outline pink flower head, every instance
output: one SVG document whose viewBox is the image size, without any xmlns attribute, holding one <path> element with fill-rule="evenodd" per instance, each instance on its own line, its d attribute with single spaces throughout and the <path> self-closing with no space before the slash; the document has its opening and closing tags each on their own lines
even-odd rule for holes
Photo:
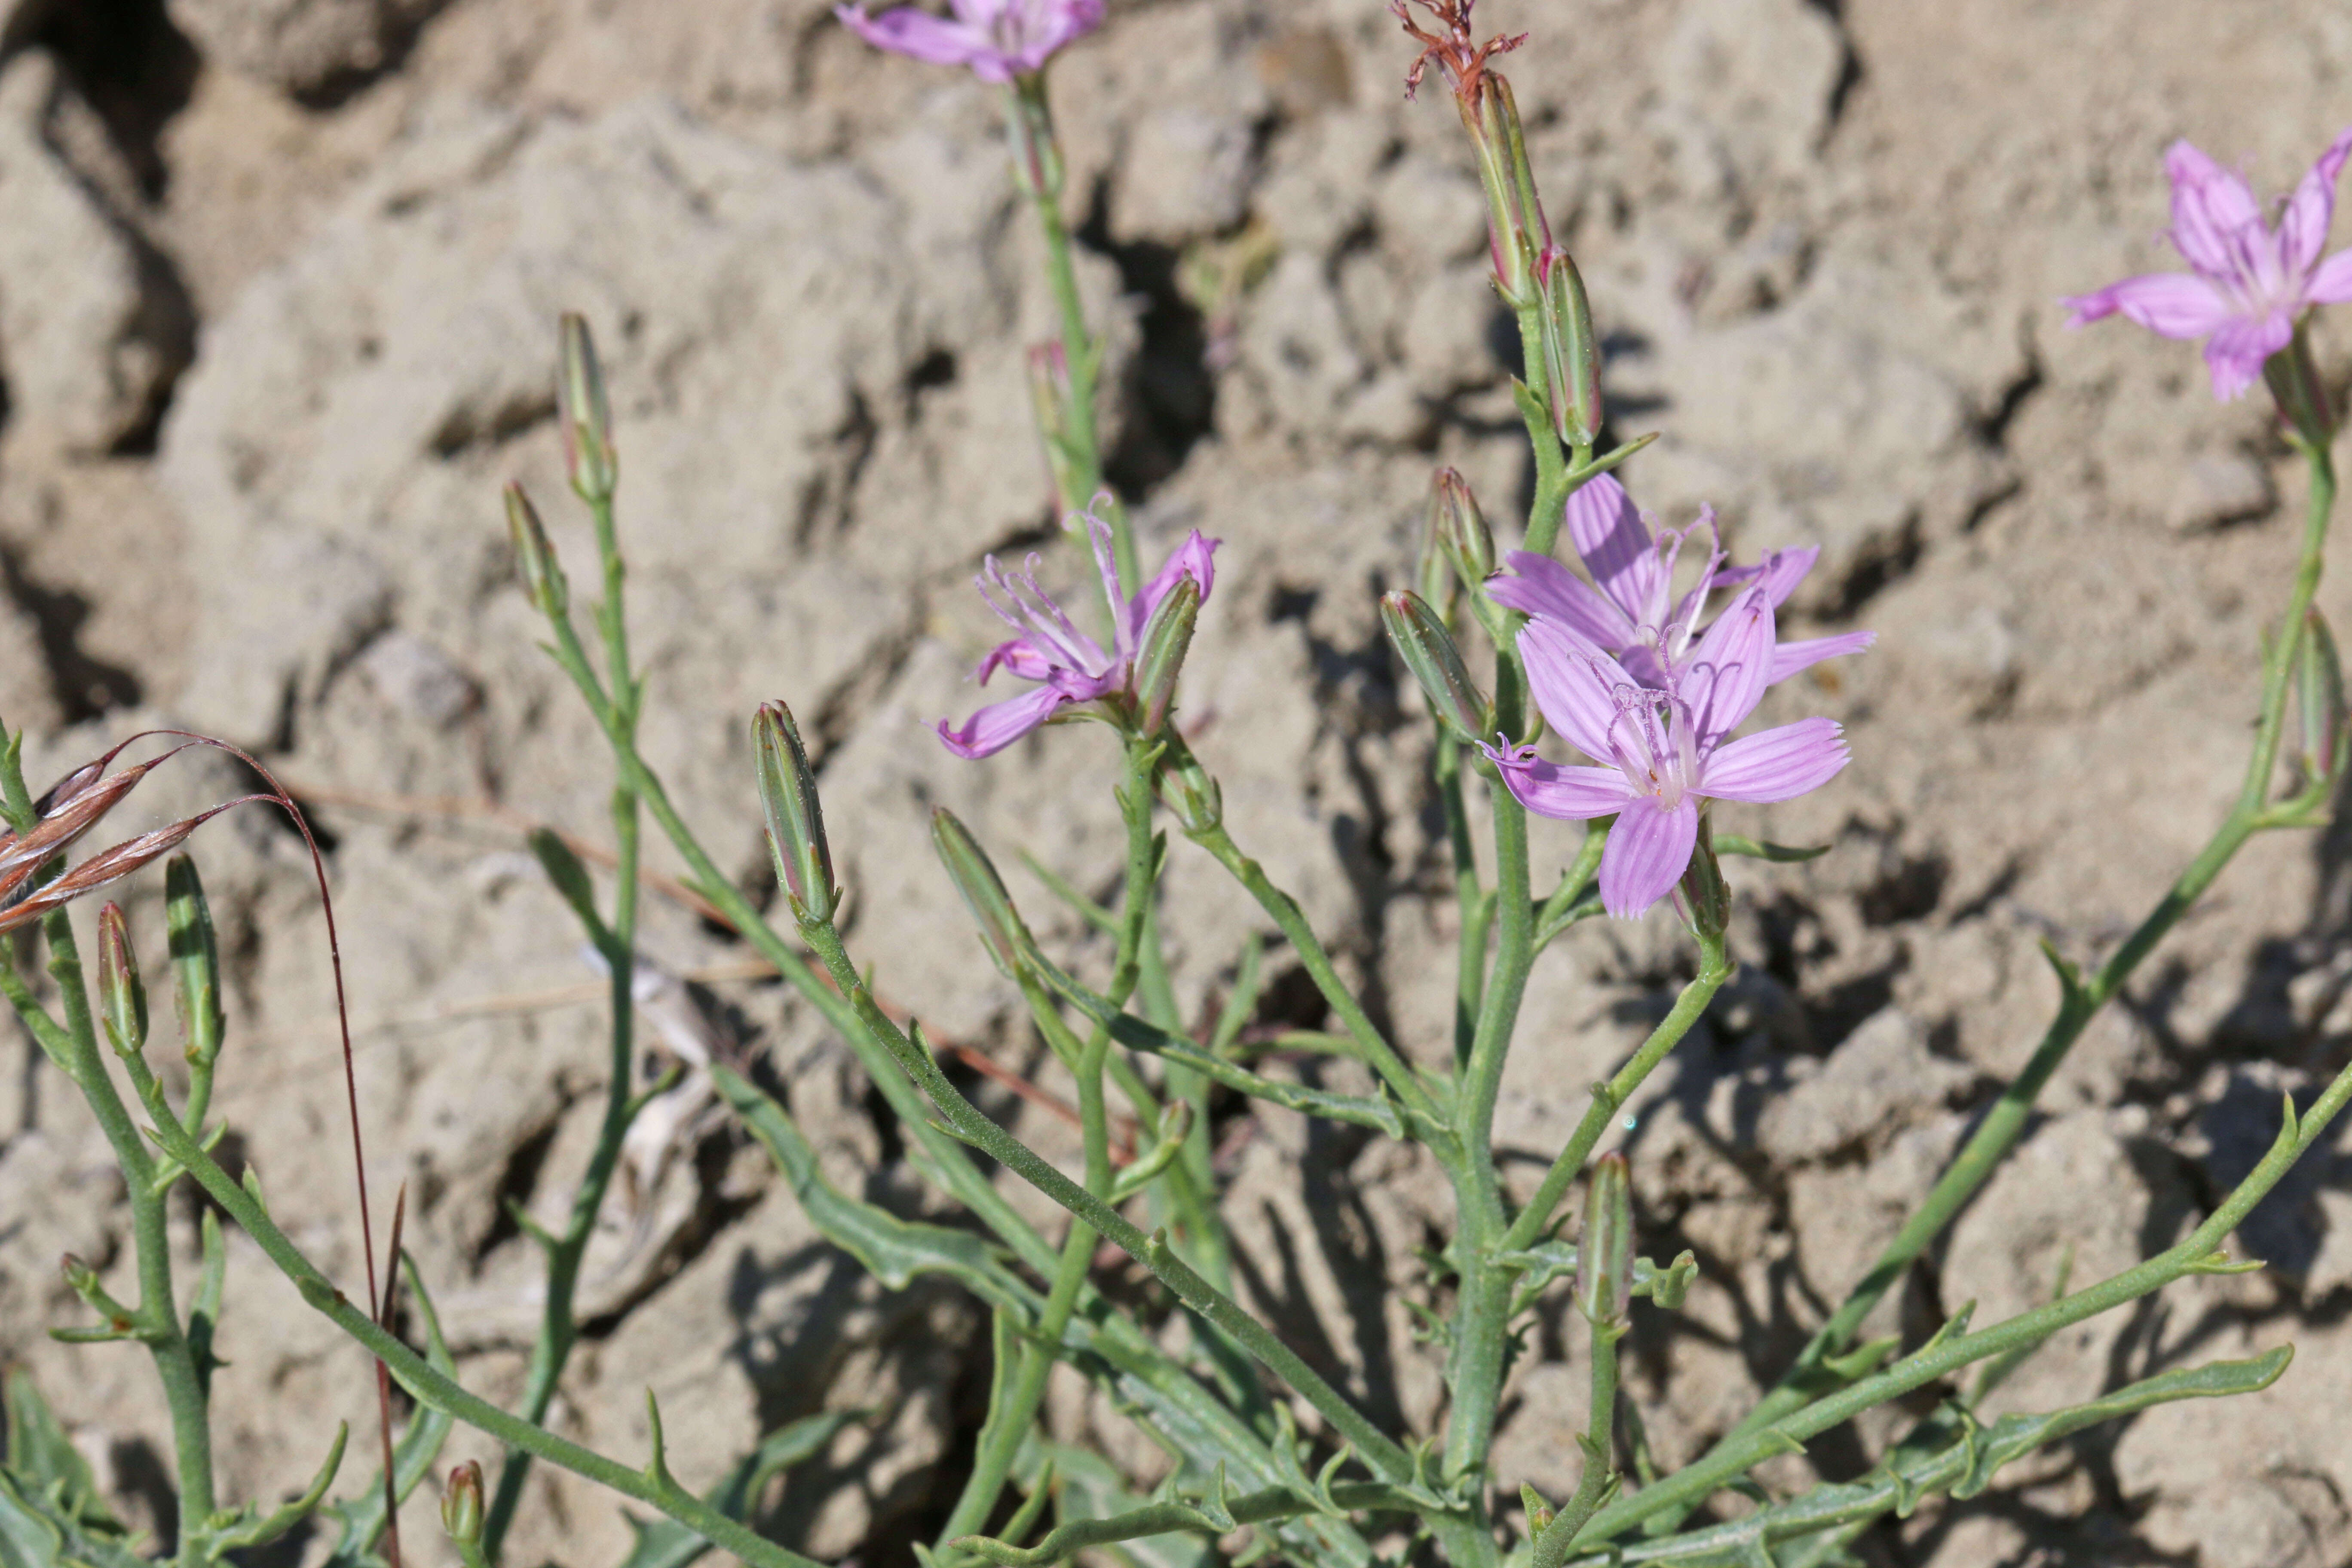
<svg viewBox="0 0 2352 1568">
<path fill-rule="evenodd" d="M 1505 558 L 1513 574 L 1491 577 L 1486 586 L 1495 602 L 1557 624 L 1598 652 L 1615 659 L 1641 685 L 1658 689 L 1674 688 L 1690 660 L 1712 590 L 1752 584 L 1763 590 L 1774 610 L 1785 603 L 1819 559 L 1819 547 L 1777 551 L 1755 566 L 1726 568 L 1711 507 L 1688 529 L 1654 531 L 1614 477 L 1603 473 L 1572 492 L 1566 506 L 1566 531 L 1594 581 L 1589 585 L 1551 557 L 1515 551 Z M 1874 633 L 1865 631 L 1780 644 L 1773 648 L 1766 684 L 1778 682 L 1827 658 L 1864 651 L 1874 643 Z M 1694 588 L 1677 597 L 1671 589 L 1681 548 L 1703 528 L 1709 534 L 1710 556 Z"/>
<path fill-rule="evenodd" d="M 868 17 L 863 3 L 835 5 L 836 16 L 869 44 L 929 63 L 968 67 L 983 80 L 1001 84 L 1040 69 L 1054 52 L 1098 27 L 1104 17 L 1104 0 L 951 0 L 953 18 L 940 17 L 908 5 Z"/>
<path fill-rule="evenodd" d="M 1809 793 L 1842 771 L 1848 755 L 1840 725 L 1819 716 L 1731 741 L 1729 732 L 1752 713 L 1768 685 L 1775 643 L 1772 600 L 1766 587 L 1750 585 L 1696 642 L 1676 686 L 1664 690 L 1641 685 L 1616 661 L 1550 620 L 1532 620 L 1518 634 L 1518 646 L 1537 702 L 1552 727 L 1601 765 L 1558 765 L 1542 760 L 1532 746 L 1485 749 L 1515 796 L 1529 810 L 1555 818 L 1585 819 L 1616 814 L 1597 875 L 1604 909 L 1613 917 L 1637 918 L 1675 888 L 1694 854 L 1703 798 L 1772 804 Z"/>
<path fill-rule="evenodd" d="M 1129 689 L 1145 628 L 1152 613 L 1182 579 L 1192 579 L 1205 602 L 1213 584 L 1213 552 L 1220 542 L 1193 531 L 1140 592 L 1129 596 L 1113 561 L 1110 526 L 1088 511 L 1082 517 L 1108 601 L 1119 606 L 1110 652 L 1080 628 L 1037 584 L 1034 552 L 1019 573 L 1006 573 L 992 554 L 975 582 L 990 607 L 1017 633 L 988 653 L 976 672 L 982 684 L 1000 668 L 1037 685 L 1035 689 L 980 709 L 960 729 L 940 720 L 936 730 L 950 752 L 971 761 L 993 754 L 1051 720 L 1066 704 L 1088 702 Z"/>
<path fill-rule="evenodd" d="M 2267 222 L 2244 177 L 2221 167 L 2186 140 L 2174 142 L 2165 159 L 2173 191 L 2170 239 L 2193 269 L 2189 273 L 2153 274 L 2127 279 L 2091 294 L 2064 300 L 2076 326 L 2118 313 L 2169 339 L 2203 339 L 2215 396 L 2232 400 L 2258 380 L 2269 357 L 2289 343 L 2298 317 L 2309 305 L 2352 301 L 2352 249 L 2320 258 L 2333 216 L 2336 177 L 2352 148 L 2352 129 L 2339 135 L 2285 201 L 2274 226 Z"/>
</svg>

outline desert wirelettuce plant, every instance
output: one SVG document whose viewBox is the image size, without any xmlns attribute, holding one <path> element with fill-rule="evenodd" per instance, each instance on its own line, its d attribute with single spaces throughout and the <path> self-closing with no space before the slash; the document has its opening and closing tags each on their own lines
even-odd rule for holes
<svg viewBox="0 0 2352 1568">
<path fill-rule="evenodd" d="M 1784 640 L 1777 618 L 1817 552 L 1784 551 L 1739 564 L 1710 516 L 1661 530 L 1614 473 L 1648 438 L 1601 450 L 1601 351 L 1574 260 L 1552 238 L 1507 81 L 1495 67 L 1525 36 L 1479 41 L 1469 0 L 1389 0 L 1420 47 L 1407 90 L 1435 69 L 1455 98 L 1486 191 L 1495 289 L 1519 328 L 1534 496 L 1519 549 L 1501 554 L 1468 485 L 1437 475 L 1415 589 L 1387 595 L 1380 614 L 1400 662 L 1413 673 L 1433 723 L 1433 781 L 1449 831 L 1461 941 L 1450 1040 L 1391 1038 L 1287 896 L 1227 830 L 1218 781 L 1178 721 L 1181 671 L 1214 586 L 1216 542 L 1193 533 L 1147 578 L 1127 515 L 1106 482 L 1096 417 L 1102 342 L 1083 319 L 1063 209 L 1062 163 L 1044 85 L 1047 60 L 1101 20 L 1100 0 L 955 0 L 952 17 L 857 7 L 841 16 L 871 43 L 1003 84 L 1014 175 L 1040 223 L 1060 339 L 1031 354 L 1056 507 L 1102 586 L 1099 605 L 1057 604 L 1032 566 L 985 563 L 979 590 L 1012 630 L 978 675 L 1027 683 L 938 740 L 976 766 L 1042 725 L 1093 721 L 1121 758 L 1124 876 L 1115 905 L 1056 889 L 1114 947 L 1108 974 L 1074 974 L 1042 948 L 971 831 L 940 810 L 932 833 L 984 952 L 1076 1086 L 1084 1159 L 1066 1172 L 967 1099 L 924 1037 L 878 1003 L 838 923 L 842 909 L 818 781 L 789 708 L 751 719 L 762 805 L 785 918 L 772 921 L 704 850 L 638 741 L 646 689 L 630 656 L 609 402 L 587 328 L 562 323 L 559 418 L 572 488 L 590 510 L 602 589 L 584 632 L 572 589 L 530 500 L 506 497 L 522 584 L 616 767 L 608 897 L 565 842 L 531 841 L 611 975 L 611 1076 L 595 1152 L 560 1230 L 527 1226 L 546 1256 L 548 1289 L 521 1401 L 513 1411 L 470 1394 L 457 1380 L 422 1282 L 400 1253 L 396 1205 L 384 1276 L 371 1241 L 363 1300 L 354 1301 L 273 1224 L 260 1178 L 214 1155 L 222 1128 L 206 1125 L 225 1029 L 220 960 L 193 863 L 176 855 L 166 871 L 171 974 L 189 1067 L 178 1104 L 149 1065 L 150 1007 L 126 917 L 109 904 L 96 919 L 97 976 L 83 960 L 69 904 L 159 860 L 189 838 L 202 816 L 68 862 L 162 758 L 113 771 L 121 746 L 42 795 L 26 789 L 20 735 L 0 752 L 0 989 L 106 1131 L 130 1192 L 140 1299 L 116 1300 L 73 1258 L 65 1274 L 95 1321 L 53 1331 L 72 1341 L 134 1341 L 154 1360 L 173 1420 L 181 1568 L 203 1568 L 323 1513 L 336 1568 L 398 1558 L 385 1531 L 461 1420 L 507 1446 L 499 1475 L 462 1466 L 447 1478 L 441 1517 L 466 1563 L 497 1563 L 533 1463 L 577 1471 L 666 1516 L 641 1523 L 630 1568 L 677 1568 L 712 1544 L 769 1568 L 807 1562 L 746 1523 L 779 1471 L 824 1445 L 841 1417 L 784 1428 L 723 1478 L 671 1476 L 652 1409 L 653 1453 L 639 1463 L 589 1452 L 543 1424 L 578 1332 L 572 1307 L 585 1247 L 636 1116 L 655 1099 L 632 1084 L 640 848 L 646 818 L 688 867 L 691 889 L 841 1033 L 898 1117 L 908 1164 L 966 1212 L 953 1226 L 909 1220 L 834 1186 L 783 1100 L 741 1063 L 712 1062 L 717 1093 L 772 1155 L 815 1227 L 886 1284 L 947 1276 L 994 1316 L 993 1388 L 968 1481 L 926 1560 L 1054 1563 L 1088 1548 L 1136 1563 L 1281 1561 L 1333 1568 L 1425 1557 L 1469 1568 L 1569 1563 L 1822 1565 L 1926 1495 L 1980 1492 L 2004 1464 L 2091 1424 L 2169 1400 L 2244 1392 L 2284 1370 L 2289 1350 L 2170 1372 L 2063 1411 L 1979 1421 L 1976 1405 L 2059 1330 L 2195 1274 L 2248 1270 L 2223 1245 L 2352 1097 L 2352 1067 L 2300 1109 L 2290 1100 L 2268 1155 L 2183 1242 L 2004 1322 L 1978 1326 L 1966 1308 L 1919 1345 L 1863 1341 L 1864 1321 L 1981 1187 L 2094 1016 L 2256 833 L 2321 826 L 2351 761 L 2343 680 L 2332 637 L 2313 606 L 2333 500 L 2334 418 L 2305 335 L 2311 308 L 2352 299 L 2352 253 L 2323 256 L 2350 132 L 2272 218 L 2240 179 L 2183 143 L 2171 155 L 2174 236 L 2193 273 L 2128 280 L 2070 302 L 2079 321 L 2121 313 L 2169 337 L 2204 337 L 2217 395 L 2266 383 L 2309 470 L 2309 522 L 2263 655 L 2262 700 L 2238 803 L 2156 908 L 2088 973 L 2052 952 L 2059 1004 L 2039 1047 L 1864 1277 L 1759 1402 L 1694 1464 L 1659 1474 L 1639 1436 L 1638 1413 L 1621 1405 L 1616 1362 L 1633 1312 L 1675 1311 L 1696 1266 L 1640 1258 L 1624 1155 L 1600 1151 L 1617 1112 L 1704 1015 L 1734 970 L 1727 858 L 1813 854 L 1715 831 L 1707 803 L 1785 801 L 1825 784 L 1850 761 L 1841 727 L 1823 717 L 1741 732 L 1769 685 L 1828 658 L 1864 652 L 1868 632 Z M 1209 1139 L 1212 1090 L 1423 1144 L 1454 1201 L 1454 1229 L 1429 1257 L 1428 1331 L 1444 1349 L 1446 1405 L 1426 1432 L 1383 1427 L 1238 1300 Z M 343 1450 L 339 1437 L 313 1482 L 278 1509 L 224 1508 L 212 1487 L 210 1347 L 231 1300 L 213 1210 L 203 1218 L 199 1280 L 184 1305 L 173 1274 L 165 1194 L 192 1179 L 419 1407 L 396 1439 L 383 1400 L 383 1475 L 341 1504 L 324 1501 Z M 1671 906 L 1696 948 L 1696 973 L 1648 1038 L 1591 1095 L 1531 1197 L 1512 1203 L 1498 1167 L 1492 1121 L 1530 966 L 1575 924 Z M 1338 1027 L 1288 1041 L 1365 1069 L 1370 1093 L 1343 1093 L 1255 1066 L 1243 1030 L 1259 999 L 1261 953 L 1240 953 L 1221 1017 L 1196 1035 L 1180 1018 L 1155 910 L 1172 837 L 1214 858 L 1253 897 L 1312 980 Z M 8 1383 L 0 1563 L 129 1568 L 138 1549 L 28 1380 Z M 1566 1498 L 1545 1498 L 1489 1462 L 1507 1371 L 1538 1302 L 1569 1292 L 1589 1331 L 1581 1483 Z M 1770 1499 L 1748 1472 L 1874 1407 L 1948 1384 L 1952 1393 L 1881 1452 L 1861 1478 Z M 1096 1382 L 1173 1461 L 1141 1497 L 1102 1458 L 1059 1447 L 1039 1422 L 1057 1364 Z M 1531 884 L 1533 816 L 1587 825 L 1573 864 L 1555 889 Z M 1103 1244 L 1123 1250 L 1165 1288 L 1150 1315 L 1097 1287 Z M 989 1166 L 1027 1182 L 1067 1213 L 1058 1236 L 1024 1217 Z M 391 1331 L 395 1274 L 405 1274 L 428 1349 L 420 1354 Z M 1483 789 L 1491 843 L 1475 841 L 1471 791 Z"/>
</svg>

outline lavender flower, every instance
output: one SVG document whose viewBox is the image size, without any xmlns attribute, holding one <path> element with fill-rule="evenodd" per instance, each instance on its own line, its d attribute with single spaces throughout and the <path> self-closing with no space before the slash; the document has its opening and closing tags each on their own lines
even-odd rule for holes
<svg viewBox="0 0 2352 1568">
<path fill-rule="evenodd" d="M 1603 473 L 1572 493 L 1566 506 L 1566 531 L 1599 588 L 1581 581 L 1555 559 L 1517 551 L 1505 558 L 1514 574 L 1490 578 L 1486 588 L 1496 602 L 1553 623 L 1621 664 L 1638 684 L 1658 689 L 1672 689 L 1690 658 L 1707 601 L 1715 588 L 1753 584 L 1765 591 L 1774 610 L 1785 603 L 1819 559 L 1818 546 L 1774 552 L 1755 566 L 1726 569 L 1710 508 L 1688 529 L 1654 531 L 1617 479 Z M 1765 684 L 1778 682 L 1827 658 L 1864 651 L 1874 643 L 1874 633 L 1864 631 L 1779 644 L 1773 650 Z M 1703 528 L 1715 542 L 1696 585 L 1677 598 L 1671 594 L 1675 570 L 1681 548 Z"/>
<path fill-rule="evenodd" d="M 2339 135 L 2285 201 L 2275 227 L 2268 224 L 2244 177 L 2222 168 L 2185 140 L 2174 142 L 2165 159 L 2173 191 L 2170 237 L 2192 272 L 2141 275 L 2063 301 L 2073 312 L 2070 324 L 2080 325 L 2118 313 L 2169 339 L 2206 339 L 2205 353 L 2216 398 L 2232 400 L 2254 383 L 2269 357 L 2288 344 L 2301 312 L 2313 304 L 2352 301 L 2352 249 L 2320 259 L 2333 215 L 2336 177 L 2352 148 L 2352 129 Z"/>
<path fill-rule="evenodd" d="M 1213 584 L 1213 552 L 1220 542 L 1193 531 L 1140 592 L 1129 596 L 1113 560 L 1110 526 L 1089 511 L 1082 517 L 1108 601 L 1118 607 L 1110 652 L 1080 628 L 1037 584 L 1034 552 L 1020 573 L 1006 573 L 992 554 L 975 582 L 989 606 L 1018 634 L 990 651 L 975 676 L 983 684 L 1000 668 L 1038 685 L 1034 690 L 984 707 L 957 729 L 942 719 L 935 727 L 950 750 L 970 760 L 989 756 L 1053 719 L 1064 705 L 1088 702 L 1129 690 L 1144 630 L 1154 610 L 1188 577 L 1205 601 Z"/>
<path fill-rule="evenodd" d="M 836 16 L 871 45 L 929 63 L 968 67 L 984 81 L 1002 84 L 1040 69 L 1053 53 L 1099 26 L 1104 17 L 1104 0 L 951 0 L 953 19 L 936 16 L 910 6 L 900 6 L 869 18 L 862 3 L 835 5 Z"/>
<path fill-rule="evenodd" d="M 1597 877 L 1604 908 L 1612 917 L 1636 918 L 1675 888 L 1694 854 L 1703 798 L 1772 804 L 1807 793 L 1836 775 L 1848 759 L 1840 724 L 1818 716 L 1731 741 L 1729 732 L 1752 713 L 1769 683 L 1776 643 L 1771 593 L 1760 584 L 1749 586 L 1696 642 L 1673 688 L 1643 687 L 1618 662 L 1555 622 L 1530 620 L 1517 637 L 1530 687 L 1547 721 L 1573 744 L 1605 765 L 1559 765 L 1542 760 L 1532 746 L 1485 749 L 1515 796 L 1531 811 L 1556 818 L 1586 819 L 1616 814 Z"/>
</svg>

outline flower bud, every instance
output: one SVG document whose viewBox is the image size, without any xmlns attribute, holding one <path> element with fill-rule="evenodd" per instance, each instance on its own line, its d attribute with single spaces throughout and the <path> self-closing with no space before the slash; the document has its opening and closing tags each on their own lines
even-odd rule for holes
<svg viewBox="0 0 2352 1568">
<path fill-rule="evenodd" d="M 2325 382 L 2315 363 L 2305 326 L 2298 323 L 2288 343 L 2267 358 L 2263 367 L 2264 380 L 2273 395 L 2282 419 L 2307 447 L 2323 451 L 2331 444 L 2336 427 Z"/>
<path fill-rule="evenodd" d="M 127 919 L 119 905 L 110 902 L 101 910 L 99 921 L 100 959 L 99 991 L 104 1026 L 115 1052 L 127 1058 L 143 1050 L 148 1028 L 147 1000 L 128 931 Z"/>
<path fill-rule="evenodd" d="M 445 1532 L 453 1542 L 466 1547 L 479 1543 L 484 1525 L 484 1475 L 478 1461 L 470 1460 L 452 1469 L 441 1504 L 441 1520 Z"/>
<path fill-rule="evenodd" d="M 1195 580 L 1186 575 L 1162 598 L 1145 625 L 1134 667 L 1133 684 L 1139 717 L 1139 731 L 1146 739 L 1158 732 L 1167 716 L 1195 626 L 1201 605 L 1201 588 Z"/>
<path fill-rule="evenodd" d="M 1437 536 L 1464 584 L 1478 584 L 1496 571 L 1496 550 L 1492 531 L 1466 479 L 1456 469 L 1446 466 L 1436 474 L 1433 517 Z"/>
<path fill-rule="evenodd" d="M 769 702 L 761 708 L 752 725 L 760 789 L 777 877 L 798 919 L 828 921 L 838 907 L 839 892 L 834 882 L 829 851 L 814 772 L 793 717 L 782 702 Z"/>
<path fill-rule="evenodd" d="M 177 999 L 190 1065 L 209 1068 L 216 1058 L 225 1031 L 218 943 L 209 909 L 193 858 L 182 853 L 167 861 L 166 879 L 168 941 Z"/>
<path fill-rule="evenodd" d="M 570 480 L 578 495 L 593 505 L 611 500 L 617 483 L 617 457 L 612 442 L 612 421 L 605 384 L 591 332 L 583 316 L 567 311 L 562 319 L 562 359 L 559 381 L 559 416 Z"/>
<path fill-rule="evenodd" d="M 1630 1204 L 1630 1173 L 1624 1155 L 1612 1152 L 1596 1162 L 1590 1177 L 1584 1229 L 1579 1243 L 1575 1282 L 1577 1305 L 1598 1331 L 1622 1331 L 1626 1325 L 1633 1283 L 1633 1229 Z"/>
<path fill-rule="evenodd" d="M 1181 756 L 1163 761 L 1154 780 L 1159 796 L 1188 835 L 1197 835 L 1215 831 L 1222 824 L 1222 791 L 1217 782 L 1187 750 Z"/>
<path fill-rule="evenodd" d="M 1602 414 L 1599 381 L 1600 359 L 1586 291 L 1573 260 L 1565 249 L 1554 246 L 1543 251 L 1539 263 L 1541 338 L 1550 409 L 1559 439 L 1571 447 L 1589 447 L 1596 439 Z"/>
<path fill-rule="evenodd" d="M 1462 117 L 1475 146 L 1489 210 L 1490 245 L 1497 292 L 1517 310 L 1533 302 L 1537 294 L 1538 257 L 1550 247 L 1551 237 L 1536 188 L 1514 96 L 1507 79 L 1492 70 L 1480 72 L 1475 90 L 1457 98 Z"/>
<path fill-rule="evenodd" d="M 1695 933 L 1707 938 L 1720 938 L 1727 928 L 1731 904 L 1729 889 L 1722 875 L 1710 819 L 1703 815 L 1693 855 L 1676 886 L 1679 906 Z"/>
<path fill-rule="evenodd" d="M 534 508 L 519 484 L 509 483 L 504 494 L 513 551 L 528 600 L 535 611 L 553 619 L 568 612 L 568 583 Z"/>
<path fill-rule="evenodd" d="M 1058 204 L 1065 187 L 1065 168 L 1041 75 L 1032 71 L 1015 79 L 1013 91 L 1006 97 L 1007 126 L 1016 178 L 1025 195 L 1042 204 Z"/>
<path fill-rule="evenodd" d="M 935 848 L 978 926 L 982 942 L 997 967 L 1009 978 L 1017 976 L 1030 936 L 991 859 L 964 826 L 943 806 L 933 811 L 932 834 Z"/>
<path fill-rule="evenodd" d="M 2323 615 L 2315 607 L 2308 611 L 2297 658 L 2296 685 L 2301 720 L 2305 765 L 2313 779 L 2335 777 L 2342 766 L 2347 701 L 2338 652 Z"/>
<path fill-rule="evenodd" d="M 1443 606 L 1443 613 L 1450 615 L 1456 602 L 1456 579 L 1452 568 L 1449 555 L 1436 531 L 1436 504 L 1433 500 L 1431 525 L 1424 537 L 1416 567 L 1415 578 L 1418 595 L 1433 606 Z"/>
<path fill-rule="evenodd" d="M 1491 732 L 1492 716 L 1488 700 L 1475 687 L 1446 627 L 1424 601 L 1409 591 L 1394 591 L 1381 597 L 1381 615 L 1391 644 L 1422 686 L 1433 715 L 1463 739 L 1475 743 Z"/>
</svg>

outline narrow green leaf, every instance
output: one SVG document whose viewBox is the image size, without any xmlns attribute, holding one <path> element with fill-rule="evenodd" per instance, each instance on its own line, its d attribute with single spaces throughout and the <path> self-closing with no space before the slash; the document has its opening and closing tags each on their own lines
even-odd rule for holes
<svg viewBox="0 0 2352 1568">
<path fill-rule="evenodd" d="M 608 931 L 595 906 L 593 885 L 587 869 L 562 837 L 551 829 L 536 827 L 528 837 L 529 847 L 548 876 L 551 883 L 583 926 L 601 945 Z"/>
<path fill-rule="evenodd" d="M 1833 846 L 1791 847 L 1753 839 L 1741 836 L 1718 832 L 1713 835 L 1713 844 L 1717 854 L 1756 858 L 1774 863 L 1803 863 L 1830 853 Z"/>
</svg>

